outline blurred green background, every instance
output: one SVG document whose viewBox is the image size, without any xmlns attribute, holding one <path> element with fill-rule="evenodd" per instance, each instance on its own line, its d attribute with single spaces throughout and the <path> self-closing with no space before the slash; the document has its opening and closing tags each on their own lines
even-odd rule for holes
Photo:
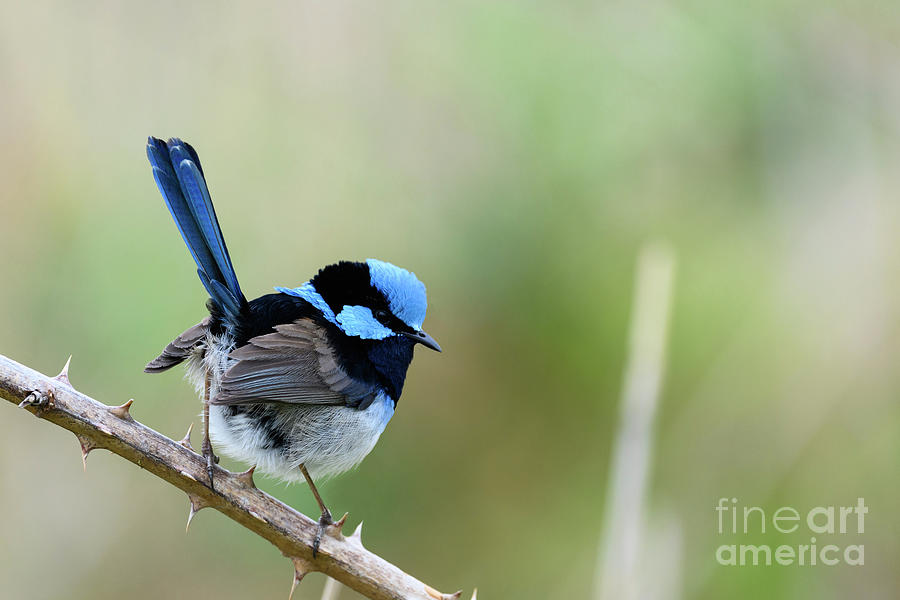
<svg viewBox="0 0 900 600">
<path fill-rule="evenodd" d="M 144 155 L 146 135 L 183 137 L 198 148 L 243 289 L 251 297 L 301 282 L 335 259 L 381 258 L 414 270 L 429 288 L 428 330 L 444 346 L 444 354 L 418 352 L 397 412 L 377 447 L 357 470 L 321 486 L 333 510 L 365 521 L 365 545 L 440 590 L 479 587 L 480 598 L 591 598 L 623 377 L 637 253 L 646 240 L 665 240 L 678 258 L 665 380 L 660 401 L 646 515 L 673 525 L 677 544 L 639 567 L 644 580 L 671 573 L 660 598 L 895 598 L 900 596 L 900 433 L 898 312 L 900 308 L 900 9 L 895 2 L 536 2 L 226 3 L 6 2 L 0 20 L 0 352 L 51 375 L 73 354 L 71 380 L 78 389 L 111 405 L 133 397 L 135 418 L 176 439 L 197 419 L 199 404 L 178 372 L 154 377 L 141 371 L 172 337 L 204 315 L 205 293 L 156 188 Z M 283 598 L 290 587 L 291 564 L 274 548 L 213 511 L 201 511 L 185 536 L 185 495 L 117 457 L 95 451 L 83 473 L 75 437 L 5 403 L 0 408 L 0 595 L 4 598 Z M 838 543 L 865 543 L 865 567 L 722 567 L 714 561 L 721 543 L 808 544 L 808 535 L 717 536 L 715 506 L 721 496 L 764 507 L 868 504 L 866 532 Z M 309 515 L 317 512 L 307 488 L 260 479 L 259 486 Z M 312 574 L 298 589 L 298 598 L 318 599 L 324 577 Z"/>
</svg>

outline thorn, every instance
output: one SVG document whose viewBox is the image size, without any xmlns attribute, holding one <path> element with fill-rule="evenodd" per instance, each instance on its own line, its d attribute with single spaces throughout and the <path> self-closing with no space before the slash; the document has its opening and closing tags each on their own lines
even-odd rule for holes
<svg viewBox="0 0 900 600">
<path fill-rule="evenodd" d="M 461 597 L 462 589 L 453 594 L 444 594 L 425 584 L 425 592 L 432 598 L 436 600 L 456 600 Z"/>
<path fill-rule="evenodd" d="M 326 526 L 325 530 L 326 534 L 341 541 L 344 537 L 342 533 L 342 528 L 349 514 L 345 512 L 343 516 L 339 520 L 332 523 Z"/>
<path fill-rule="evenodd" d="M 235 478 L 237 479 L 246 486 L 252 488 L 256 488 L 255 483 L 253 479 L 253 474 L 255 470 L 256 466 L 255 464 L 246 471 L 239 473 L 234 474 Z"/>
<path fill-rule="evenodd" d="M 189 450 L 194 451 L 193 447 L 192 447 L 190 439 L 193 426 L 193 423 L 190 423 L 189 427 L 184 437 L 178 443 L 182 446 Z"/>
<path fill-rule="evenodd" d="M 297 558 L 291 558 L 294 565 L 294 574 L 291 588 L 288 600 L 292 600 L 295 589 L 297 586 L 308 573 L 312 571 L 311 565 L 303 559 Z"/>
<path fill-rule="evenodd" d="M 477 600 L 477 588 L 474 588 L 473 593 L 471 600 Z"/>
<path fill-rule="evenodd" d="M 54 379 L 64 383 L 71 386 L 70 379 L 69 381 L 68 373 L 72 357 L 71 355 L 70 355 L 63 368 L 61 371 Z"/>
<path fill-rule="evenodd" d="M 110 413 L 119 418 L 126 421 L 132 421 L 134 420 L 130 413 L 130 408 L 135 400 L 131 399 L 122 405 L 114 407 L 109 408 Z"/>
<path fill-rule="evenodd" d="M 190 503 L 190 510 L 185 530 L 186 534 L 187 533 L 192 520 L 197 512 L 212 505 L 204 499 L 198 496 L 192 494 L 188 494 Z"/>
<path fill-rule="evenodd" d="M 90 452 L 98 447 L 93 441 L 86 437 L 78 434 L 75 434 L 78 440 L 80 445 L 82 459 L 83 463 L 83 467 L 86 473 L 86 460 Z"/>
<path fill-rule="evenodd" d="M 361 521 L 357 526 L 354 531 L 348 539 L 348 542 L 358 544 L 361 548 L 362 546 L 361 534 L 362 530 L 363 522 Z"/>
</svg>

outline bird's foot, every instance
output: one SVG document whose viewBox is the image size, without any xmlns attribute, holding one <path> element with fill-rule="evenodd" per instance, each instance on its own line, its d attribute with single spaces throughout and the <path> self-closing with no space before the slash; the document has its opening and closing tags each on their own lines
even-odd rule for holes
<svg viewBox="0 0 900 600">
<path fill-rule="evenodd" d="M 334 521 L 330 512 L 326 509 L 324 513 L 321 515 L 317 525 L 317 531 L 313 543 L 313 558 L 316 558 L 322 540 L 325 536 L 329 536 L 340 541 L 346 539 L 343 535 L 342 530 L 348 516 L 347 512 L 338 520 Z M 358 534 L 354 533 L 355 537 Z"/>
<path fill-rule="evenodd" d="M 214 454 L 210 440 L 207 438 L 203 440 L 202 447 L 202 456 L 206 459 L 207 465 L 207 472 L 209 481 L 209 485 L 212 490 L 214 490 L 214 471 L 215 465 L 219 463 L 219 458 Z"/>
<path fill-rule="evenodd" d="M 313 543 L 312 553 L 314 559 L 316 558 L 321 542 L 328 529 L 335 524 L 330 511 L 326 508 L 322 513 L 318 522 L 316 534 Z"/>
</svg>

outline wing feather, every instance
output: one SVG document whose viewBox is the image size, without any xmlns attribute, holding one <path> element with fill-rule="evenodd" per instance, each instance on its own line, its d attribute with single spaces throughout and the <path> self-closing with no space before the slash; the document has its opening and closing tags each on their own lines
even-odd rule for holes
<svg viewBox="0 0 900 600">
<path fill-rule="evenodd" d="M 223 375 L 219 388 L 211 403 L 221 405 L 279 402 L 301 404 L 343 405 L 364 409 L 374 400 L 376 392 L 371 386 L 353 379 L 340 366 L 328 341 L 326 330 L 309 319 L 301 319 L 294 322 L 275 326 L 275 332 L 251 338 L 245 345 L 232 351 L 228 357 L 236 362 Z"/>
<path fill-rule="evenodd" d="M 203 342 L 209 329 L 210 318 L 208 317 L 201 322 L 185 331 L 170 343 L 166 347 L 160 355 L 146 366 L 144 371 L 148 373 L 162 372 L 182 362 L 188 357 L 195 347 Z"/>
</svg>

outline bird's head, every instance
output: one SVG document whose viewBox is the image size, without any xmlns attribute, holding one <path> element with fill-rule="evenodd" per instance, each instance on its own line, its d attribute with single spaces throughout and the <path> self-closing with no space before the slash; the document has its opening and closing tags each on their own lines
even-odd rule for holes
<svg viewBox="0 0 900 600">
<path fill-rule="evenodd" d="M 441 350 L 437 342 L 422 330 L 427 304 L 425 285 L 412 273 L 385 261 L 369 259 L 364 262 L 352 262 L 344 261 L 325 267 L 308 282 L 297 288 L 277 287 L 277 291 L 303 298 L 317 308 L 327 320 L 338 326 L 346 335 L 363 339 L 380 340 L 395 336 L 399 336 L 437 351 Z"/>
</svg>

